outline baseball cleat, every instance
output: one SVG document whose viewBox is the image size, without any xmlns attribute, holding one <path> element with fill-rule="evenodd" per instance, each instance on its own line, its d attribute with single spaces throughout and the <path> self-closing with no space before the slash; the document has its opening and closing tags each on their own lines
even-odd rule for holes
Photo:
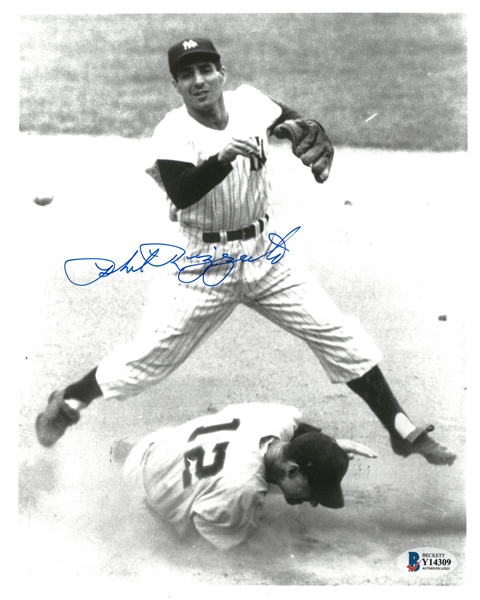
<svg viewBox="0 0 480 600">
<path fill-rule="evenodd" d="M 446 465 L 451 466 L 457 457 L 455 453 L 451 452 L 448 448 L 439 444 L 427 434 L 434 430 L 434 426 L 430 425 L 415 438 L 413 442 L 406 440 L 399 440 L 392 437 L 390 439 L 392 448 L 396 454 L 407 457 L 413 454 L 419 454 L 425 458 L 430 464 L 439 465 Z"/>
<path fill-rule="evenodd" d="M 45 410 L 40 413 L 37 417 L 35 425 L 37 436 L 40 444 L 46 447 L 52 447 L 63 435 L 68 427 L 77 423 L 80 418 L 80 412 L 67 404 L 63 397 L 64 390 L 56 390 L 49 396 L 48 404 Z"/>
</svg>

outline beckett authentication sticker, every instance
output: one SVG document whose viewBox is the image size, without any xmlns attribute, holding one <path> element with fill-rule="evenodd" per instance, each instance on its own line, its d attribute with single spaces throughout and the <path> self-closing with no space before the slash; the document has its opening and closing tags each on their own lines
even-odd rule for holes
<svg viewBox="0 0 480 600">
<path fill-rule="evenodd" d="M 454 555 L 448 551 L 436 548 L 422 547 L 403 552 L 396 561 L 398 566 L 405 574 L 417 577 L 424 576 L 428 576 L 443 575 L 454 570 L 457 565 L 457 561 Z"/>
</svg>

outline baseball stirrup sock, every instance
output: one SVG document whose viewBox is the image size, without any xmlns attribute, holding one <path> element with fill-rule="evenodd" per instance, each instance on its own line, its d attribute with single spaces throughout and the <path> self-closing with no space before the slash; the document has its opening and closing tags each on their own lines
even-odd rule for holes
<svg viewBox="0 0 480 600">
<path fill-rule="evenodd" d="M 86 405 L 90 404 L 92 400 L 101 396 L 102 392 L 99 386 L 95 376 L 97 368 L 95 368 L 81 379 L 78 381 L 70 385 L 65 389 L 64 396 L 64 400 L 77 400 Z"/>
<path fill-rule="evenodd" d="M 392 436 L 402 439 L 405 439 L 415 428 L 400 405 L 390 388 L 382 372 L 378 366 L 376 366 L 361 377 L 352 381 L 347 383 L 348 387 L 363 399 Z"/>
</svg>

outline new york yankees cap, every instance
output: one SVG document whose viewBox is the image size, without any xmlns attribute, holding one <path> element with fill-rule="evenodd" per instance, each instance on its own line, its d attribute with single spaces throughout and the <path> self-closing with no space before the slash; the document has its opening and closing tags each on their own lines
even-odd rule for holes
<svg viewBox="0 0 480 600">
<path fill-rule="evenodd" d="M 195 60 L 200 60 L 203 58 L 207 60 L 214 61 L 220 60 L 220 56 L 210 39 L 206 38 L 199 38 L 198 37 L 185 39 L 172 46 L 168 51 L 168 59 L 170 72 L 175 76 L 176 71 L 181 62 L 183 64 L 188 64 L 191 56 Z"/>
<path fill-rule="evenodd" d="M 348 468 L 349 460 L 347 453 L 341 448 L 334 439 L 318 431 L 312 431 L 296 437 L 290 442 L 289 455 L 298 465 L 307 478 L 313 498 L 325 507 L 334 508 L 341 508 L 345 505 L 341 486 L 341 482 Z"/>
</svg>

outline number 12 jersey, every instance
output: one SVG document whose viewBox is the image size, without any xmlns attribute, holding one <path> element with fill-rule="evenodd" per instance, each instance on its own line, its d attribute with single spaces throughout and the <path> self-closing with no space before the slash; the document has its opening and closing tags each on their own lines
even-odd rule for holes
<svg viewBox="0 0 480 600">
<path fill-rule="evenodd" d="M 129 455 L 125 467 L 126 476 L 135 482 L 138 491 L 151 509 L 162 519 L 172 524 L 181 537 L 193 525 L 202 536 L 219 548 L 226 549 L 242 542 L 256 525 L 268 490 L 265 470 L 264 457 L 270 441 L 275 438 L 285 441 L 290 441 L 301 419 L 301 413 L 296 408 L 280 405 L 252 403 L 229 406 L 216 414 L 204 416 L 177 427 L 161 429 L 141 440 Z"/>
</svg>

